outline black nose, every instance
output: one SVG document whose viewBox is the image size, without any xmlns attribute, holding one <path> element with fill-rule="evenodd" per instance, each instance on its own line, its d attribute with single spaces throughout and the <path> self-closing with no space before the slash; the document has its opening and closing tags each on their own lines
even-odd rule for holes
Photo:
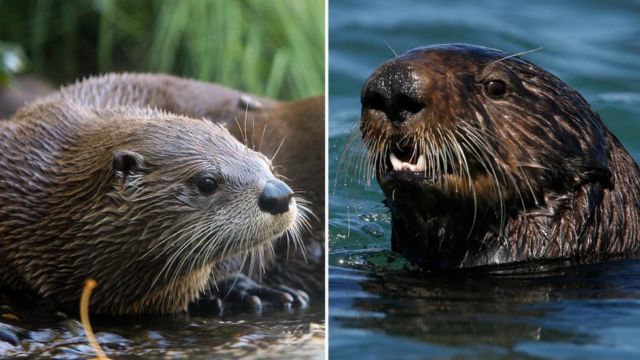
<svg viewBox="0 0 640 360">
<path fill-rule="evenodd" d="M 289 208 L 290 201 L 293 195 L 293 191 L 283 182 L 278 180 L 272 180 L 267 182 L 260 196 L 258 204 L 261 210 L 275 215 L 287 212 Z"/>
<path fill-rule="evenodd" d="M 423 79 L 416 74 L 412 68 L 401 63 L 391 63 L 384 65 L 369 78 L 362 89 L 361 97 L 362 111 L 364 112 L 371 109 L 381 111 L 385 114 L 390 121 L 397 125 L 409 120 L 427 106 L 423 99 L 424 88 Z"/>
</svg>

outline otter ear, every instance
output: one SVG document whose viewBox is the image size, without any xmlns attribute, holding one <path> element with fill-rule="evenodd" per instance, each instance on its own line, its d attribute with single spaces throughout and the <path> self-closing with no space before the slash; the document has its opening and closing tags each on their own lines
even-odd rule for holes
<svg viewBox="0 0 640 360">
<path fill-rule="evenodd" d="M 129 180 L 131 176 L 135 175 L 139 173 L 142 167 L 144 160 L 143 156 L 135 152 L 126 150 L 118 150 L 113 155 L 113 166 L 114 176 L 121 181 L 125 182 Z"/>
</svg>

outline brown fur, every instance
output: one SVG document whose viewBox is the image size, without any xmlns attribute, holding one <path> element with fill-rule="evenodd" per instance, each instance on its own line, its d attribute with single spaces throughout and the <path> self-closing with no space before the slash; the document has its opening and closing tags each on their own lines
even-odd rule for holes
<svg viewBox="0 0 640 360">
<path fill-rule="evenodd" d="M 287 284 L 317 295 L 324 295 L 324 260 L 325 252 L 324 241 L 325 188 L 324 113 L 324 97 L 315 97 L 296 101 L 275 103 L 269 108 L 251 112 L 246 116 L 247 128 L 246 136 L 249 144 L 254 143 L 256 148 L 268 155 L 272 155 L 278 151 L 273 161 L 278 171 L 282 175 L 297 189 L 301 189 L 300 195 L 310 203 L 314 217 L 311 222 L 312 235 L 304 239 L 306 253 L 302 255 L 302 249 L 295 249 L 285 242 L 279 242 L 276 246 L 276 261 L 271 263 L 268 274 L 261 279 L 268 284 Z M 240 125 L 234 120 L 227 120 L 230 131 L 240 139 L 243 139 L 245 116 L 242 111 L 235 115 Z"/>
<path fill-rule="evenodd" d="M 195 95 L 208 88 L 212 107 L 219 114 L 238 93 L 220 87 L 164 76 L 142 75 L 110 75 L 81 82 L 19 111 L 11 119 L 0 124 L 0 284 L 30 288 L 72 307 L 76 304 L 84 280 L 90 276 L 100 283 L 92 298 L 92 309 L 97 312 L 117 314 L 172 312 L 183 310 L 205 287 L 213 269 L 238 255 L 254 251 L 253 257 L 260 255 L 266 245 L 297 225 L 295 209 L 279 215 L 267 215 L 258 209 L 257 202 L 262 183 L 273 178 L 268 159 L 239 143 L 224 129 L 208 121 L 198 120 L 153 109 L 159 108 L 195 117 L 202 115 Z M 203 171 L 217 177 L 219 185 L 212 198 L 198 194 L 192 179 Z M 116 169 L 116 156 L 125 151 L 136 163 L 130 173 Z M 181 107 L 192 104 L 195 110 L 181 112 Z"/>
<path fill-rule="evenodd" d="M 196 118 L 204 117 L 217 123 L 225 124 L 231 133 L 250 147 L 265 154 L 270 158 L 274 155 L 273 164 L 279 174 L 284 177 L 294 190 L 299 190 L 302 197 L 310 202 L 311 212 L 316 216 L 310 220 L 312 235 L 303 237 L 306 254 L 302 253 L 303 249 L 293 247 L 284 240 L 276 244 L 276 259 L 268 264 L 268 275 L 258 278 L 267 284 L 286 283 L 316 295 L 324 295 L 324 226 L 325 152 L 324 148 L 325 130 L 324 96 L 292 101 L 282 102 L 246 94 L 223 86 L 164 75 L 140 74 L 120 75 L 127 79 L 123 84 L 127 89 L 127 93 L 141 94 L 146 105 L 174 113 Z M 87 88 L 113 92 L 120 86 L 110 82 L 108 77 L 87 80 L 83 85 L 75 86 L 74 91 L 80 94 Z"/>
<path fill-rule="evenodd" d="M 370 152 L 370 160 L 391 209 L 393 218 L 392 244 L 394 249 L 425 268 L 456 268 L 534 260 L 563 258 L 600 259 L 634 254 L 640 250 L 640 170 L 635 162 L 582 97 L 558 78 L 531 63 L 496 50 L 462 44 L 451 44 L 414 49 L 380 66 L 363 86 L 361 134 Z M 420 154 L 425 154 L 426 164 L 423 172 L 395 171 L 389 158 L 392 153 L 404 162 L 416 164 Z M 507 93 L 492 97 L 487 86 L 492 81 L 504 82 Z"/>
<path fill-rule="evenodd" d="M 9 83 L 6 87 L 0 86 L 0 119 L 7 119 L 17 111 L 21 107 L 33 101 L 39 97 L 45 96 L 51 93 L 55 90 L 53 86 L 45 81 L 36 77 L 24 76 L 17 76 L 10 79 Z"/>
</svg>

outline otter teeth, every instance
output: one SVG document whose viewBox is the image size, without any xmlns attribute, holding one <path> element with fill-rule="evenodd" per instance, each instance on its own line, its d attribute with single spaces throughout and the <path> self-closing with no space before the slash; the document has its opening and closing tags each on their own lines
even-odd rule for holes
<svg viewBox="0 0 640 360">
<path fill-rule="evenodd" d="M 416 165 L 408 162 L 404 162 L 397 158 L 392 152 L 390 155 L 390 159 L 392 166 L 395 171 L 411 171 L 415 172 L 426 171 L 426 158 L 424 154 L 419 155 Z"/>
<path fill-rule="evenodd" d="M 421 154 L 418 158 L 417 164 L 416 167 L 416 171 L 426 171 L 426 156 L 423 154 Z"/>
</svg>

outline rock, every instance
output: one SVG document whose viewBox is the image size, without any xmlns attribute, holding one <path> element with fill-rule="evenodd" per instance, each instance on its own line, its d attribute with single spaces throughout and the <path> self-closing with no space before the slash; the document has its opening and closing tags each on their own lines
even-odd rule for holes
<svg viewBox="0 0 640 360">
<path fill-rule="evenodd" d="M 11 325 L 0 323 L 0 341 L 8 342 L 12 345 L 16 346 L 20 343 L 20 339 L 18 334 L 22 332 L 23 330 L 17 327 Z"/>
</svg>

